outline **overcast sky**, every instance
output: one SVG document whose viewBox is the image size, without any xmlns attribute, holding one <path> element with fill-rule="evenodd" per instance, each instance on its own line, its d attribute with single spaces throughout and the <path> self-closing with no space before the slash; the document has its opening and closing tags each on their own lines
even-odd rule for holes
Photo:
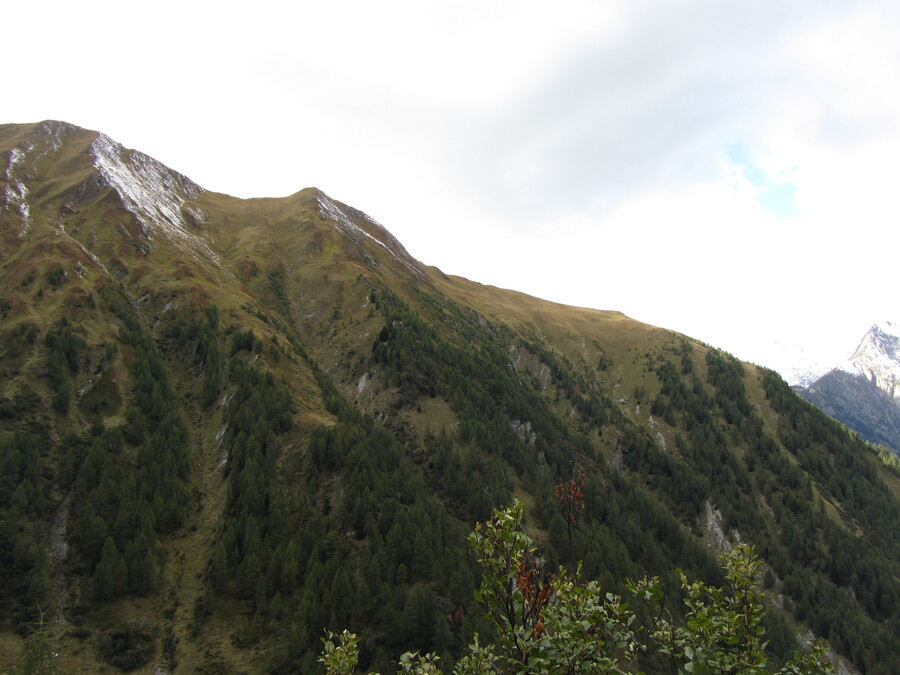
<svg viewBox="0 0 900 675">
<path fill-rule="evenodd" d="M 898 317 L 900 88 L 900 2 L 795 0 L 608 0 L 537 2 L 522 0 L 254 2 L 32 2 L 5 10 L 2 123 L 60 119 L 103 132 L 125 145 L 144 151 L 211 190 L 243 197 L 284 196 L 313 185 L 381 221 L 417 259 L 450 273 L 569 304 L 619 310 L 642 321 L 678 330 L 752 361 L 785 368 L 772 344 L 804 345 L 806 358 L 844 359 L 873 321 Z"/>
</svg>

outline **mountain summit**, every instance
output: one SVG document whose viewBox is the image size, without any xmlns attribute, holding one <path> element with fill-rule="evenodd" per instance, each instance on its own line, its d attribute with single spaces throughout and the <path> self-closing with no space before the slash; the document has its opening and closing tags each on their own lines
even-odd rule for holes
<svg viewBox="0 0 900 675">
<path fill-rule="evenodd" d="M 841 369 L 851 374 L 861 373 L 874 385 L 880 389 L 893 401 L 900 399 L 900 339 L 900 324 L 889 321 L 884 321 L 873 325 L 865 335 L 854 353 Z"/>
<path fill-rule="evenodd" d="M 0 126 L 0 608 L 0 672 L 49 658 L 60 671 L 316 673 L 324 631 L 347 627 L 360 636 L 360 668 L 394 672 L 396 654 L 408 649 L 440 654 L 448 672 L 475 636 L 490 631 L 474 595 L 480 573 L 465 537 L 497 507 L 519 500 L 542 579 L 582 562 L 581 573 L 610 593 L 625 594 L 626 579 L 658 574 L 667 588 L 678 588 L 678 568 L 690 578 L 723 584 L 717 553 L 739 542 L 752 544 L 764 563 L 766 641 L 773 663 L 801 648 L 809 633 L 827 638 L 846 669 L 880 675 L 900 672 L 900 478 L 864 441 L 796 396 L 780 377 L 681 334 L 632 320 L 621 313 L 568 307 L 446 274 L 417 260 L 374 218 L 311 187 L 280 199 L 240 199 L 201 188 L 189 178 L 101 134 L 58 121 Z M 874 346 L 889 344 L 886 327 L 857 360 L 870 370 L 846 377 L 889 382 Z M 634 657 L 634 671 L 671 673 L 671 660 L 649 650 Z M 580 496 L 565 508 L 566 485 Z"/>
<path fill-rule="evenodd" d="M 859 433 L 867 440 L 883 445 L 896 453 L 900 454 L 900 373 L 900 324 L 884 321 L 875 324 L 868 330 L 849 359 L 820 377 L 807 387 L 795 387 L 797 392 L 812 403 Z"/>
</svg>

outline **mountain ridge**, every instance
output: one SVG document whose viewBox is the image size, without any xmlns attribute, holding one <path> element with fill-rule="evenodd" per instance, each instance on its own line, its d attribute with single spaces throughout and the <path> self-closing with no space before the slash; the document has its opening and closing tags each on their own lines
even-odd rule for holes
<svg viewBox="0 0 900 675">
<path fill-rule="evenodd" d="M 472 597 L 477 572 L 463 542 L 472 524 L 515 496 L 524 502 L 530 530 L 551 568 L 566 561 L 565 526 L 552 492 L 576 467 L 586 470 L 586 508 L 574 532 L 585 571 L 620 593 L 623 579 L 652 572 L 674 581 L 674 567 L 717 582 L 719 573 L 710 539 L 754 542 L 766 560 L 772 603 L 767 621 L 773 654 L 787 654 L 807 629 L 832 640 L 836 651 L 869 673 L 892 672 L 898 651 L 900 480 L 865 445 L 794 396 L 780 378 L 675 332 L 637 322 L 621 313 L 569 307 L 457 277 L 415 261 L 389 231 L 364 213 L 309 187 L 285 198 L 241 199 L 205 190 L 133 152 L 101 142 L 114 165 L 107 180 L 90 153 L 98 132 L 40 123 L 0 126 L 4 202 L 0 212 L 0 545 L 2 571 L 21 582 L 2 591 L 0 668 L 12 667 L 40 613 L 53 607 L 53 645 L 63 667 L 216 672 L 314 672 L 323 629 L 347 626 L 364 636 L 363 666 L 387 670 L 398 646 L 437 651 L 451 662 L 484 625 Z M 65 558 L 47 553 L 62 542 L 69 548 Z M 650 657 L 648 672 L 667 672 Z"/>
</svg>

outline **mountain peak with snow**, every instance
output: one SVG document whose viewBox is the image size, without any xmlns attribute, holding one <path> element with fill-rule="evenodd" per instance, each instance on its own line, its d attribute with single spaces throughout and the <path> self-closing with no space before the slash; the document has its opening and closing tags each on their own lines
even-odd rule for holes
<svg viewBox="0 0 900 675">
<path fill-rule="evenodd" d="M 852 355 L 842 364 L 832 369 L 809 385 L 795 387 L 795 391 L 828 414 L 842 422 L 869 441 L 880 444 L 900 454 L 900 322 L 881 321 L 872 325 L 862 338 Z"/>
<path fill-rule="evenodd" d="M 881 321 L 874 324 L 867 332 L 850 358 L 838 368 L 852 375 L 861 374 L 895 401 L 900 397 L 900 324 L 892 321 Z"/>
</svg>

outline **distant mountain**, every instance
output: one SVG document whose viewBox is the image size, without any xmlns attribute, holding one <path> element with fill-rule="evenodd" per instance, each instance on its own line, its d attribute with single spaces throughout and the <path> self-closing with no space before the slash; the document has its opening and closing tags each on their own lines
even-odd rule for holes
<svg viewBox="0 0 900 675">
<path fill-rule="evenodd" d="M 834 360 L 824 359 L 820 354 L 813 355 L 806 346 L 797 343 L 775 340 L 764 346 L 760 352 L 756 354 L 752 361 L 763 364 L 779 373 L 790 386 L 807 386 L 833 368 Z"/>
<path fill-rule="evenodd" d="M 584 578 L 600 579 L 605 592 L 625 593 L 625 579 L 659 574 L 667 589 L 679 588 L 678 573 L 722 585 L 718 553 L 738 541 L 752 544 L 763 560 L 768 650 L 775 663 L 812 634 L 823 637 L 861 673 L 892 675 L 900 670 L 900 477 L 857 436 L 795 395 L 781 378 L 689 337 L 614 313 L 567 307 L 453 276 L 419 262 L 374 218 L 311 187 L 281 199 L 239 199 L 205 189 L 168 167 L 95 131 L 51 121 L 0 127 L 0 672 L 51 666 L 61 672 L 317 673 L 323 631 L 347 628 L 360 635 L 360 668 L 396 672 L 395 656 L 407 649 L 439 653 L 447 673 L 475 634 L 491 630 L 472 594 L 480 575 L 465 536 L 496 507 L 519 498 L 548 575 L 580 558 Z M 553 493 L 582 470 L 584 507 L 571 522 Z M 633 670 L 672 672 L 663 654 L 643 654 Z"/>
<path fill-rule="evenodd" d="M 798 386 L 794 389 L 802 396 L 827 413 L 857 432 L 868 441 L 882 445 L 900 455 L 900 343 L 900 324 L 885 321 L 873 325 L 863 337 L 858 347 L 847 361 L 823 375 L 807 386 Z"/>
</svg>

